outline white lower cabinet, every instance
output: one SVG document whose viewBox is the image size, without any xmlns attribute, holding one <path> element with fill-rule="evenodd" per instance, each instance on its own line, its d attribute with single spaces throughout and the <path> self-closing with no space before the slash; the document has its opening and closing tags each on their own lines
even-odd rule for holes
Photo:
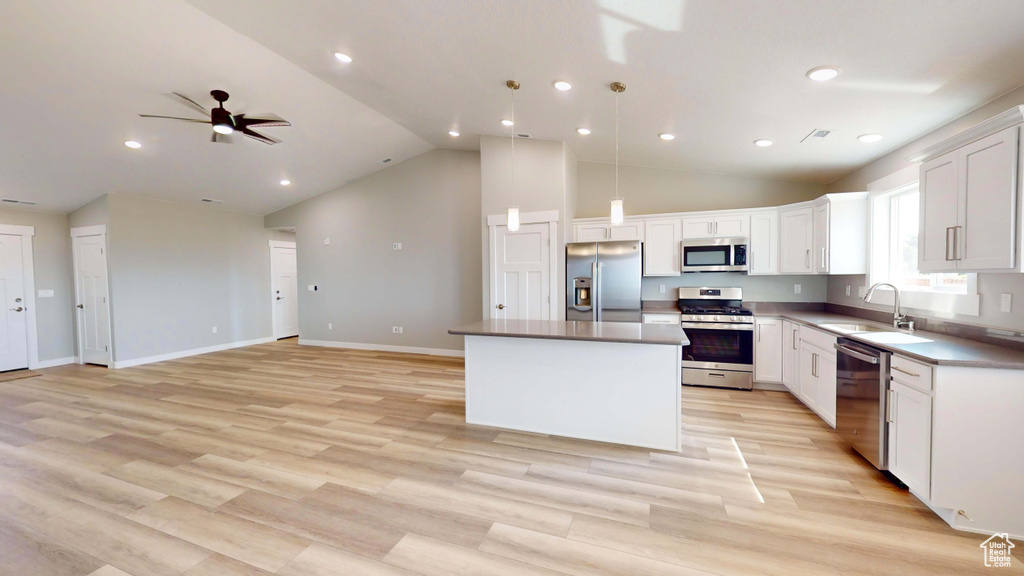
<svg viewBox="0 0 1024 576">
<path fill-rule="evenodd" d="M 754 349 L 754 380 L 758 382 L 781 383 L 783 379 L 783 337 L 782 320 L 777 318 L 756 318 L 755 322 Z"/>
<path fill-rule="evenodd" d="M 932 410 L 932 398 L 927 394 L 894 380 L 890 384 L 888 403 L 889 437 L 889 470 L 919 496 L 926 499 L 930 498 Z"/>
<path fill-rule="evenodd" d="M 836 355 L 832 345 L 835 341 L 835 337 L 820 331 L 804 327 L 800 332 L 801 339 L 799 352 L 797 397 L 834 428 L 836 424 Z"/>
<path fill-rule="evenodd" d="M 787 320 L 783 320 L 782 363 L 783 384 L 795 395 L 798 391 L 799 377 L 799 324 Z"/>
</svg>

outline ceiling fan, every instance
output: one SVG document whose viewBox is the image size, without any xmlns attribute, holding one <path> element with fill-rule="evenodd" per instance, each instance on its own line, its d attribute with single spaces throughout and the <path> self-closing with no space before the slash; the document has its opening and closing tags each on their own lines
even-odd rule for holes
<svg viewBox="0 0 1024 576">
<path fill-rule="evenodd" d="M 250 138 L 271 145 L 281 141 L 259 133 L 251 127 L 264 127 L 291 126 L 289 122 L 274 114 L 247 115 L 243 113 L 233 115 L 224 108 L 224 102 L 228 100 L 230 94 L 221 90 L 213 90 L 209 93 L 219 103 L 217 108 L 209 111 L 193 100 L 179 93 L 173 93 L 169 95 L 176 101 L 210 118 L 208 119 L 199 119 L 154 115 L 141 114 L 140 117 L 172 119 L 195 123 L 211 124 L 213 128 L 211 142 L 228 143 L 232 142 L 230 135 L 237 131 Z"/>
</svg>

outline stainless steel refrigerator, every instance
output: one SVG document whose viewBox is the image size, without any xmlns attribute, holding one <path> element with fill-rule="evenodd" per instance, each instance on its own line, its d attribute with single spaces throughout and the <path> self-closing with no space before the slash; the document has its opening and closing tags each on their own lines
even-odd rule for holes
<svg viewBox="0 0 1024 576">
<path fill-rule="evenodd" d="M 566 244 L 566 320 L 641 322 L 641 301 L 642 251 L 640 241 L 606 241 L 600 242 L 570 243 Z"/>
</svg>

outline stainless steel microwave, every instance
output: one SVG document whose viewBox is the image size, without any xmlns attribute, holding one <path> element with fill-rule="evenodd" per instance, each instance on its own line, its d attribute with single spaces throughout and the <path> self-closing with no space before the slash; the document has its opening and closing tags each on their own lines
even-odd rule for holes
<svg viewBox="0 0 1024 576">
<path fill-rule="evenodd" d="M 747 255 L 748 239 L 743 237 L 732 237 L 730 238 L 710 238 L 687 240 L 681 241 L 681 272 L 744 272 L 748 270 Z"/>
</svg>

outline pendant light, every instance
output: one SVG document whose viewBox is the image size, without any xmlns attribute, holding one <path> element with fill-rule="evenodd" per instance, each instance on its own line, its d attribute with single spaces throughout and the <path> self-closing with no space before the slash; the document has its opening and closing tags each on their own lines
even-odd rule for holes
<svg viewBox="0 0 1024 576">
<path fill-rule="evenodd" d="M 513 128 L 512 133 L 512 176 L 511 180 L 512 196 L 512 202 L 507 211 L 507 231 L 514 232 L 518 231 L 520 225 L 519 210 L 515 203 L 515 129 Z M 505 85 L 510 89 L 511 99 L 511 120 L 513 127 L 515 123 L 514 100 L 515 91 L 519 89 L 520 84 L 513 80 L 508 80 Z"/>
<path fill-rule="evenodd" d="M 616 93 L 615 100 L 616 105 L 615 112 L 615 196 L 610 203 L 611 225 L 622 225 L 624 218 L 624 203 L 623 199 L 619 194 L 619 94 L 625 91 L 626 85 L 620 82 L 613 82 L 610 86 L 611 90 Z"/>
</svg>

